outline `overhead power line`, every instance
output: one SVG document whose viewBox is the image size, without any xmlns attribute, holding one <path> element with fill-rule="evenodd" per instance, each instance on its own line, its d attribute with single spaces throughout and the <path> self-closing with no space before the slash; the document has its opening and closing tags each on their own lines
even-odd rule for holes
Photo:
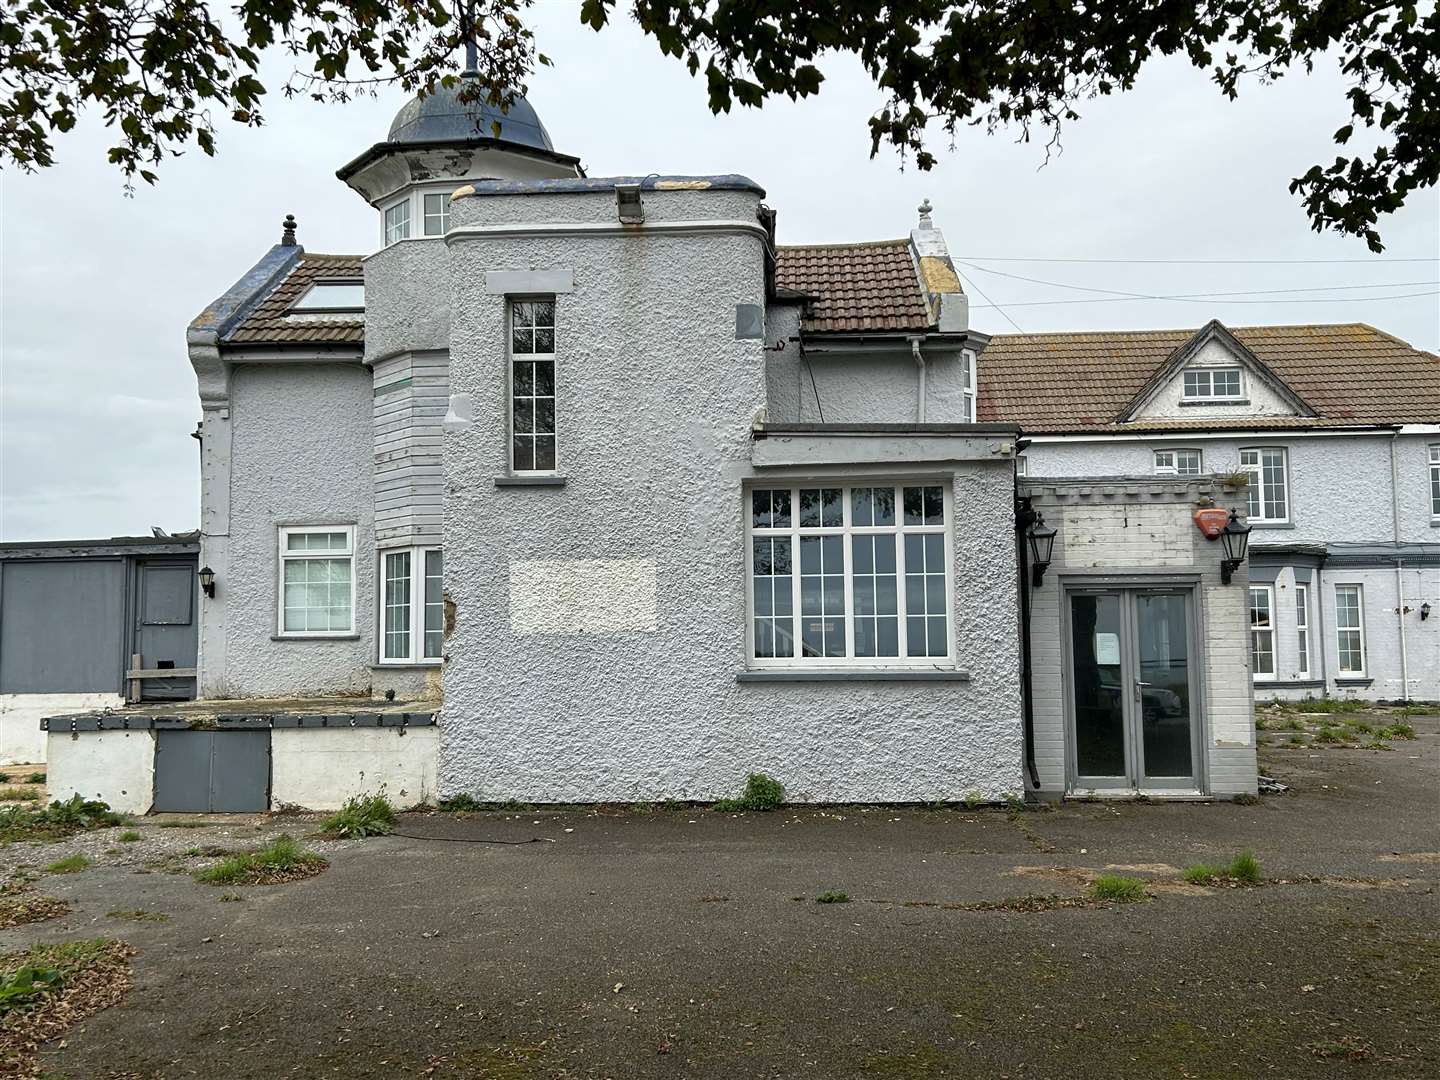
<svg viewBox="0 0 1440 1080">
<path fill-rule="evenodd" d="M 1277 296 L 1294 293 L 1349 291 L 1364 289 L 1399 288 L 1440 284 L 1436 281 L 1424 281 L 1335 286 L 1318 286 L 1273 290 L 1247 290 L 1228 292 L 1216 291 L 1186 294 L 1147 294 L 1053 281 L 983 267 L 964 260 L 955 260 L 958 264 L 989 275 L 1050 287 L 1095 294 L 1118 300 L 1174 301 L 1187 303 L 1210 304 L 1221 298 L 1256 296 Z M 1406 294 L 1388 294 L 1372 297 L 1333 297 L 1298 299 L 1251 300 L 1227 299 L 1223 302 L 1245 304 L 1268 303 L 1334 303 L 1407 298 L 1432 294 L 1426 291 Z M 1012 302 L 1007 306 L 1048 306 L 1064 304 L 1106 302 L 1098 300 L 1051 300 L 1047 301 Z"/>
<path fill-rule="evenodd" d="M 1360 259 L 1145 259 L 1058 257 L 998 257 L 964 256 L 972 262 L 1120 264 L 1135 265 L 1323 265 L 1397 263 L 1440 263 L 1440 257 L 1380 257 Z"/>
<path fill-rule="evenodd" d="M 1298 304 L 1362 302 L 1374 302 L 1440 295 L 1440 289 L 1407 293 L 1364 297 L 1303 298 L 1277 298 L 1265 300 L 1241 300 L 1224 298 L 1226 294 L 1216 294 L 1213 304 Z M 1212 302 L 1194 300 L 1193 296 L 1205 294 L 1190 294 L 1183 296 L 1130 296 L 1023 302 L 1007 302 L 1007 308 L 1043 306 L 1074 305 L 1144 301 L 1159 301 Z M 971 305 L 971 311 L 999 306 L 992 303 Z"/>
</svg>

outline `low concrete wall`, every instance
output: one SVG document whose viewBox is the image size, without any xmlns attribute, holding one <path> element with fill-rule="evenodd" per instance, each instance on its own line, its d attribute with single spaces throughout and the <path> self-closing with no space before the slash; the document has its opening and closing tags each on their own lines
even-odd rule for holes
<svg viewBox="0 0 1440 1080">
<path fill-rule="evenodd" d="M 271 781 L 271 806 L 275 809 L 290 805 L 315 810 L 336 810 L 350 796 L 381 791 L 399 808 L 436 800 L 439 738 L 438 726 L 401 729 L 393 728 L 362 730 L 343 728 L 277 728 L 272 732 Z"/>
<path fill-rule="evenodd" d="M 148 813 L 153 801 L 156 739 L 153 730 L 109 731 L 55 732 L 49 734 L 46 758 L 49 796 L 52 801 L 64 801 L 77 793 L 84 798 L 101 800 L 117 811 L 139 814 Z"/>
<path fill-rule="evenodd" d="M 0 694 L 0 765 L 46 762 L 46 733 L 40 729 L 40 720 L 46 716 L 93 711 L 124 706 L 124 698 L 119 694 L 86 692 L 88 693 Z"/>
</svg>

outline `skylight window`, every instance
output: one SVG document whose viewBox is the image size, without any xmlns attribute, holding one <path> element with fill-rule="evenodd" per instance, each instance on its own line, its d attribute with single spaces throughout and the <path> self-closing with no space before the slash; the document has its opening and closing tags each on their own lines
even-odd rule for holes
<svg viewBox="0 0 1440 1080">
<path fill-rule="evenodd" d="M 314 285 L 289 309 L 293 312 L 310 313 L 363 313 L 365 307 L 363 282 L 322 282 Z"/>
</svg>

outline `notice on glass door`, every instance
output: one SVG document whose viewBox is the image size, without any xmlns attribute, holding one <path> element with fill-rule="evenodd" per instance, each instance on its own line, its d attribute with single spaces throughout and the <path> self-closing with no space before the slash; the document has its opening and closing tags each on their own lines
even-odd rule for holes
<svg viewBox="0 0 1440 1080">
<path fill-rule="evenodd" d="M 1096 664 L 1102 666 L 1119 665 L 1121 662 L 1120 639 L 1118 634 L 1114 633 L 1096 632 L 1095 637 L 1095 652 Z"/>
</svg>

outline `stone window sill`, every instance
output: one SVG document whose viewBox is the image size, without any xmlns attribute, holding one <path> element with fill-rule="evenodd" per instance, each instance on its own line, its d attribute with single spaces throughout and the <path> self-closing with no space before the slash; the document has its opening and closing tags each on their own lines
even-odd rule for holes
<svg viewBox="0 0 1440 1080">
<path fill-rule="evenodd" d="M 1257 521 L 1250 523 L 1253 530 L 1292 530 L 1296 528 L 1295 524 L 1291 522 L 1271 522 Z"/>
<path fill-rule="evenodd" d="M 497 488 L 510 487 L 564 487 L 567 482 L 566 476 L 550 475 L 538 475 L 534 476 L 516 475 L 506 475 L 494 477 L 494 484 Z"/>
<path fill-rule="evenodd" d="M 778 670 L 747 670 L 736 673 L 736 681 L 742 683 L 850 682 L 902 681 L 909 682 L 970 682 L 970 676 L 966 670 L 916 670 L 912 671 L 892 670 L 822 670 L 812 671 Z"/>
<path fill-rule="evenodd" d="M 1336 677 L 1334 681 L 1337 687 L 1368 687 L 1373 685 L 1374 679 L 1370 677 Z"/>
<path fill-rule="evenodd" d="M 437 670 L 443 665 L 440 660 L 429 661 L 414 663 L 402 662 L 377 664 L 369 664 L 369 669 L 373 671 L 399 671 L 422 670 Z"/>
<path fill-rule="evenodd" d="M 1194 399 L 1192 400 L 1181 400 L 1178 404 L 1182 407 L 1245 407 L 1251 404 L 1250 399 Z"/>
<path fill-rule="evenodd" d="M 298 641 L 311 642 L 338 641 L 351 641 L 360 640 L 361 636 L 359 633 L 345 634 L 270 634 L 270 640 L 280 642 Z"/>
</svg>

